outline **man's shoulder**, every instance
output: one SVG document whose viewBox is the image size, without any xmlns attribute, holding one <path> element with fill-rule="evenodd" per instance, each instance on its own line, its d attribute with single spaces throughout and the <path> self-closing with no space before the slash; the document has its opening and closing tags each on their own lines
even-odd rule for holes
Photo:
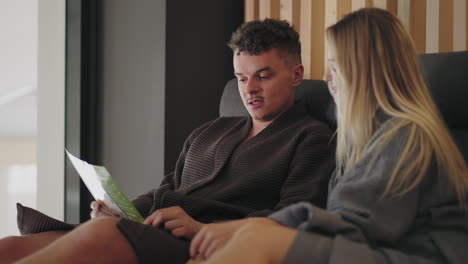
<svg viewBox="0 0 468 264">
<path fill-rule="evenodd" d="M 294 105 L 279 118 L 277 122 L 281 127 L 290 129 L 294 130 L 299 133 L 303 132 L 322 133 L 332 133 L 332 130 L 329 125 L 318 119 L 310 114 L 305 104 L 301 101 L 297 101 Z"/>
<path fill-rule="evenodd" d="M 315 133 L 334 134 L 331 128 L 325 123 L 309 115 L 305 115 L 297 122 L 296 122 L 295 126 L 302 131 L 308 132 Z"/>
</svg>

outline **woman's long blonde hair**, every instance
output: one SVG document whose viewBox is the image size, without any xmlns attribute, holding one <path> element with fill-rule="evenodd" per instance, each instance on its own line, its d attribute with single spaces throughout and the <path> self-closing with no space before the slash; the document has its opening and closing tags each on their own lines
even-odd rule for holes
<svg viewBox="0 0 468 264">
<path fill-rule="evenodd" d="M 397 166 L 392 170 L 384 195 L 402 195 L 412 190 L 421 183 L 435 156 L 439 170 L 445 172 L 456 191 L 458 198 L 465 207 L 468 188 L 468 175 L 467 164 L 445 125 L 428 89 L 419 66 L 420 61 L 411 38 L 400 21 L 392 13 L 376 8 L 365 8 L 352 13 L 327 29 L 327 40 L 334 52 L 339 75 L 338 98 L 337 167 L 343 169 L 340 176 L 353 167 L 363 156 L 364 152 L 377 145 L 379 150 L 394 137 L 396 132 L 403 127 L 408 127 L 409 133 L 406 146 L 398 159 Z M 379 124 L 376 114 L 379 109 L 389 116 L 398 117 L 398 121 L 373 144 L 369 146 L 369 141 Z"/>
</svg>

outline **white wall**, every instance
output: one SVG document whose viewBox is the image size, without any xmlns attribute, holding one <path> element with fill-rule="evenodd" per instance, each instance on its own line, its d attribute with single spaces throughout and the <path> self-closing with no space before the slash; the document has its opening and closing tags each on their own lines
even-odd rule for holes
<svg viewBox="0 0 468 264">
<path fill-rule="evenodd" d="M 64 140 L 65 112 L 64 108 L 65 94 L 65 20 L 66 11 L 65 6 L 66 1 L 60 0 L 40 0 L 38 3 L 38 119 L 37 159 L 38 165 L 38 187 L 37 207 L 39 210 L 59 219 L 64 219 Z"/>
<path fill-rule="evenodd" d="M 36 144 L 35 140 L 27 139 L 1 139 L 0 143 L 0 209 L 3 217 L 0 218 L 0 238 L 11 235 L 15 235 L 19 234 L 16 222 L 16 204 L 18 202 L 31 207 L 36 207 L 37 174 L 36 157 Z"/>
<path fill-rule="evenodd" d="M 2 212 L 0 220 L 0 238 L 5 236 L 19 234 L 16 224 L 16 203 L 18 202 L 36 208 L 37 178 L 36 153 L 36 122 L 37 108 L 36 104 L 37 68 L 37 0 L 1 0 L 0 5 L 0 120 L 0 211 Z"/>
</svg>

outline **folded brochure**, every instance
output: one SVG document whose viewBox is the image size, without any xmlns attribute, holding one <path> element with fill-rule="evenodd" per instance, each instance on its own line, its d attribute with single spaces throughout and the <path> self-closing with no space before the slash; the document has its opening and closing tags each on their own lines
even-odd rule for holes
<svg viewBox="0 0 468 264">
<path fill-rule="evenodd" d="M 83 181 L 93 196 L 95 200 L 101 200 L 111 209 L 123 214 L 123 215 L 132 220 L 143 223 L 144 219 L 138 211 L 118 186 L 105 167 L 90 164 L 76 157 L 66 150 L 67 155 Z"/>
</svg>

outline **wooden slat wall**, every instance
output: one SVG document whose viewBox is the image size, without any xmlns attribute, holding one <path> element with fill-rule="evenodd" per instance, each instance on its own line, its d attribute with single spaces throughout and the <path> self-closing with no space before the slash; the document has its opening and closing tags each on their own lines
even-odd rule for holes
<svg viewBox="0 0 468 264">
<path fill-rule="evenodd" d="M 303 61 L 306 71 L 305 78 L 318 79 L 322 78 L 325 67 L 325 58 L 326 51 L 324 35 L 325 28 L 334 23 L 348 13 L 363 7 L 377 7 L 384 8 L 399 16 L 413 37 L 418 52 L 425 53 L 468 50 L 468 21 L 467 17 L 468 9 L 468 0 L 245 0 L 245 17 L 246 21 L 257 19 L 262 19 L 267 17 L 288 20 L 301 35 Z"/>
<path fill-rule="evenodd" d="M 439 51 L 444 52 L 452 51 L 453 49 L 453 11 L 453 0 L 444 0 L 439 3 L 439 30 L 440 28 L 439 35 Z"/>
</svg>

